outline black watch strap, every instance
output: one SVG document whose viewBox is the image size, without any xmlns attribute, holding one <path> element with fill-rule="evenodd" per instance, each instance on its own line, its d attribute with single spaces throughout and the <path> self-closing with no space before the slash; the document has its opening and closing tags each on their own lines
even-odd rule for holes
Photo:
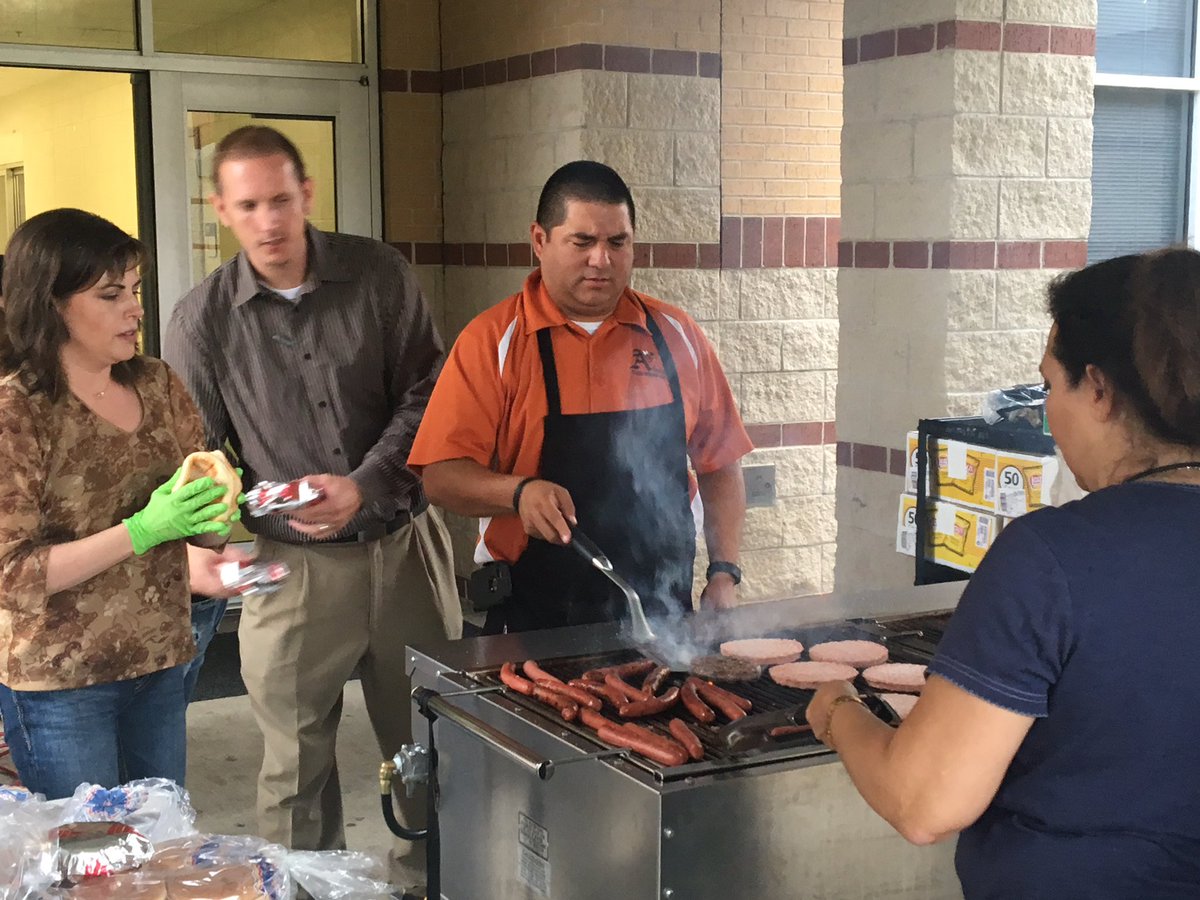
<svg viewBox="0 0 1200 900">
<path fill-rule="evenodd" d="M 739 566 L 733 563 L 725 561 L 714 561 L 709 563 L 706 572 L 706 580 L 711 580 L 716 573 L 724 573 L 730 575 L 735 585 L 741 584 L 742 576 L 742 572 Z"/>
<path fill-rule="evenodd" d="M 512 506 L 514 511 L 519 513 L 519 502 L 522 494 L 529 483 L 540 479 L 535 476 L 523 478 L 517 485 L 512 496 Z"/>
</svg>

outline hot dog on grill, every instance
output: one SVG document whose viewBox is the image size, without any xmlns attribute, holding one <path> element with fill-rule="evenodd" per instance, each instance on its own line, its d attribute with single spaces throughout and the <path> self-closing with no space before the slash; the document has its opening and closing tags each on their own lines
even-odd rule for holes
<svg viewBox="0 0 1200 900">
<path fill-rule="evenodd" d="M 673 687 L 659 697 L 652 697 L 646 700 L 632 701 L 621 705 L 618 710 L 621 718 L 636 718 L 653 715 L 663 712 L 673 706 L 679 700 L 680 688 Z"/>
<path fill-rule="evenodd" d="M 655 742 L 665 751 L 683 751 L 682 761 L 687 762 L 687 751 L 671 737 L 659 734 L 643 726 L 631 722 L 622 724 L 623 730 L 643 740 Z"/>
<path fill-rule="evenodd" d="M 687 761 L 688 756 L 684 748 L 670 740 L 643 729 L 632 730 L 637 726 L 605 726 L 598 729 L 598 736 L 604 742 L 614 746 L 627 748 L 665 766 L 681 765 Z"/>
<path fill-rule="evenodd" d="M 542 680 L 546 680 L 551 681 L 557 684 L 564 684 L 562 680 L 543 670 L 535 660 L 528 660 L 523 663 L 523 669 L 525 676 L 535 683 Z"/>
<path fill-rule="evenodd" d="M 716 716 L 715 712 L 698 694 L 695 679 L 690 678 L 685 681 L 680 694 L 683 705 L 696 720 L 705 724 L 709 724 L 715 721 Z"/>
<path fill-rule="evenodd" d="M 634 678 L 639 676 L 643 676 L 656 667 L 654 661 L 647 659 L 641 659 L 611 667 L 610 671 L 623 679 Z"/>
<path fill-rule="evenodd" d="M 510 662 L 505 662 L 501 667 L 499 676 L 503 684 L 513 690 L 525 695 L 532 695 L 534 686 L 533 683 L 517 674 L 514 663 Z"/>
<path fill-rule="evenodd" d="M 722 696 L 735 704 L 748 713 L 752 708 L 752 701 L 726 690 L 704 679 L 697 679 L 697 686 L 702 696 Z"/>
<path fill-rule="evenodd" d="M 626 702 L 624 695 L 602 682 L 587 681 L 580 679 L 569 682 L 571 686 L 585 690 L 606 701 L 615 708 Z"/>
<path fill-rule="evenodd" d="M 669 728 L 672 734 L 685 748 L 692 759 L 697 761 L 703 759 L 704 755 L 703 747 L 699 739 L 687 724 L 680 719 L 674 718 L 669 721 Z"/>
<path fill-rule="evenodd" d="M 602 702 L 600 698 L 584 690 L 564 684 L 559 681 L 551 679 L 540 679 L 535 682 L 536 685 L 563 695 L 574 701 L 581 707 L 586 707 L 598 711 L 602 708 Z"/>
<path fill-rule="evenodd" d="M 572 699 L 558 692 L 535 684 L 532 688 L 532 697 L 558 710 L 562 718 L 566 721 L 573 721 L 577 718 L 579 711 L 579 705 Z"/>
<path fill-rule="evenodd" d="M 597 730 L 603 727 L 620 727 L 619 725 L 600 713 L 590 708 L 581 707 L 579 713 L 579 721 L 587 727 L 592 729 Z"/>
<path fill-rule="evenodd" d="M 663 666 L 657 667 L 648 674 L 643 682 L 642 687 L 642 691 L 652 696 L 657 694 L 671 671 L 669 667 Z"/>
<path fill-rule="evenodd" d="M 731 721 L 735 721 L 745 717 L 747 713 L 737 701 L 741 699 L 708 683 L 697 679 L 695 685 L 700 697 Z"/>
<path fill-rule="evenodd" d="M 625 681 L 616 673 L 610 671 L 605 677 L 605 684 L 616 691 L 620 693 L 629 701 L 639 701 L 651 699 L 650 697 L 639 689 L 629 684 Z"/>
<path fill-rule="evenodd" d="M 645 675 L 656 667 L 655 663 L 648 659 L 642 659 L 618 665 L 602 667 L 585 671 L 580 678 L 589 681 L 602 682 L 608 674 L 613 674 L 622 679 L 636 678 Z"/>
</svg>

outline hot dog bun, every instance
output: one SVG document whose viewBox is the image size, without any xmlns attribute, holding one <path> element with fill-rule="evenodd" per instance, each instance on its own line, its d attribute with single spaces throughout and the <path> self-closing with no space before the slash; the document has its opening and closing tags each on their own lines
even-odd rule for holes
<svg viewBox="0 0 1200 900">
<path fill-rule="evenodd" d="M 196 452 L 189 455 L 184 459 L 179 477 L 172 491 L 177 491 L 186 484 L 206 476 L 211 478 L 216 485 L 223 485 L 228 489 L 216 502 L 224 503 L 226 510 L 214 518 L 218 521 L 228 521 L 237 509 L 239 496 L 242 489 L 242 484 L 239 476 L 221 450 Z"/>
</svg>

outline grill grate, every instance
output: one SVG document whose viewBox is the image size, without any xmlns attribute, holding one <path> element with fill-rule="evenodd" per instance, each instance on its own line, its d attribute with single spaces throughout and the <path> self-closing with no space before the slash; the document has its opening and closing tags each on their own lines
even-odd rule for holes
<svg viewBox="0 0 1200 900">
<path fill-rule="evenodd" d="M 630 755 L 630 760 L 662 781 L 671 781 L 703 774 L 742 769 L 757 765 L 829 752 L 812 732 L 807 731 L 777 739 L 764 746 L 734 753 L 724 744 L 719 735 L 726 722 L 718 712 L 718 721 L 708 726 L 695 722 L 681 705 L 667 712 L 633 721 L 658 733 L 669 736 L 669 720 L 676 717 L 683 719 L 698 736 L 705 751 L 705 759 L 675 767 L 664 767 L 636 755 Z M 750 700 L 753 705 L 751 715 L 807 706 L 813 691 L 784 687 L 773 682 L 765 672 L 760 678 L 751 682 L 717 682 L 724 689 Z M 538 661 L 544 670 L 565 681 L 581 677 L 582 673 L 591 669 L 613 666 L 643 658 L 643 654 L 633 648 L 609 653 Z M 806 647 L 823 641 L 875 637 L 875 633 L 848 624 L 808 629 L 798 633 L 770 635 L 798 638 Z M 924 655 L 887 640 L 891 660 L 903 662 L 925 662 Z M 507 698 L 548 718 L 554 713 L 539 702 L 506 689 Z M 555 730 L 567 729 L 602 747 L 593 732 L 583 726 L 552 717 Z M 486 686 L 500 685 L 497 668 L 472 673 L 475 680 Z M 688 673 L 675 671 L 667 678 L 662 689 L 682 684 Z M 875 693 L 860 677 L 854 684 L 869 697 Z M 891 714 L 882 703 L 874 706 L 875 712 L 890 721 Z M 605 714 L 615 719 L 615 713 L 606 706 Z"/>
<path fill-rule="evenodd" d="M 889 647 L 896 648 L 901 647 L 920 655 L 919 662 L 927 662 L 933 655 L 945 632 L 947 626 L 952 615 L 952 610 L 938 613 L 892 619 L 876 620 L 876 624 L 882 629 Z"/>
</svg>

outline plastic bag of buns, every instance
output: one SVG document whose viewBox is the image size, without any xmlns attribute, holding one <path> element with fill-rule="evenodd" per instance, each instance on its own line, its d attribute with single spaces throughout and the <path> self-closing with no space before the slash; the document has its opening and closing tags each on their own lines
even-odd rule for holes
<svg viewBox="0 0 1200 900">
<path fill-rule="evenodd" d="M 84 878 L 43 895 L 61 900 L 294 900 L 295 891 L 286 868 L 286 850 L 259 838 L 238 836 L 194 835 L 159 843 L 150 859 L 135 871 L 102 877 Z"/>
<path fill-rule="evenodd" d="M 53 896 L 75 900 L 168 900 L 167 884 L 156 877 L 148 877 L 137 872 L 101 877 L 87 878 L 68 888 L 63 888 Z"/>
<path fill-rule="evenodd" d="M 0 787 L 0 900 L 32 900 L 43 897 L 55 880 L 54 861 L 55 846 L 50 837 L 51 829 L 60 822 L 62 802 L 47 802 L 41 794 L 33 794 L 20 787 Z"/>
<path fill-rule="evenodd" d="M 166 882 L 168 900 L 293 900 L 295 892 L 286 869 L 286 849 L 256 837 L 218 835 L 197 835 L 192 837 L 159 843 L 154 855 L 141 871 L 146 875 L 156 875 Z"/>
</svg>

